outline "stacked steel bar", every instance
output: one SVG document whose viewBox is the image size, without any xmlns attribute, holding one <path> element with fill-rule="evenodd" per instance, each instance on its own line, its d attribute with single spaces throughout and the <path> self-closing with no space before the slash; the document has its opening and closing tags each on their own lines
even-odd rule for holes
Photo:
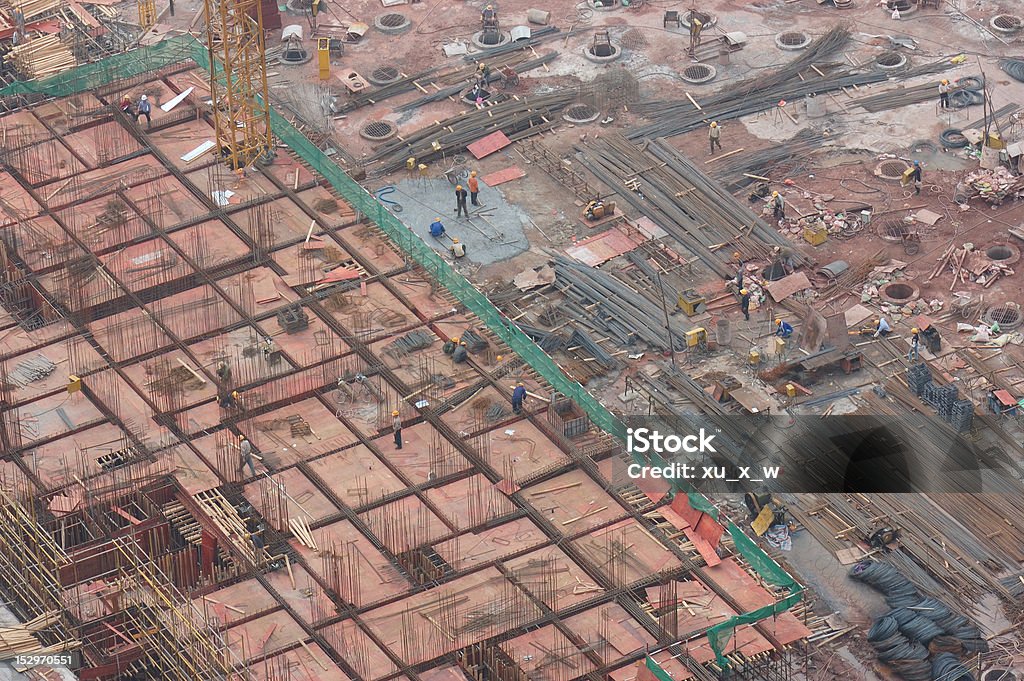
<svg viewBox="0 0 1024 681">
<path fill-rule="evenodd" d="M 549 129 L 556 125 L 557 114 L 575 99 L 576 93 L 569 91 L 561 91 L 544 95 L 512 98 L 495 105 L 462 113 L 420 129 L 380 147 L 368 160 L 373 161 L 382 161 L 382 165 L 375 169 L 375 173 L 382 174 L 396 171 L 404 167 L 408 157 L 415 157 L 419 163 L 429 163 L 436 159 L 462 151 L 470 144 L 496 131 L 502 131 L 512 142 Z"/>
<path fill-rule="evenodd" d="M 638 339 L 662 349 L 668 349 L 670 335 L 662 306 L 607 272 L 558 255 L 555 260 L 556 286 L 571 300 L 587 311 L 589 325 L 597 327 L 622 345 L 629 345 Z M 673 319 L 671 333 L 676 350 L 682 349 L 684 329 Z"/>
<path fill-rule="evenodd" d="M 756 180 L 748 175 L 769 176 L 778 167 L 791 164 L 799 160 L 807 158 L 815 152 L 821 150 L 828 140 L 825 135 L 806 128 L 789 140 L 765 149 L 733 155 L 712 166 L 711 177 L 721 183 L 730 191 L 736 191 Z"/>
<path fill-rule="evenodd" d="M 636 180 L 639 184 L 639 193 L 621 189 L 618 194 L 637 211 L 646 215 L 717 274 L 726 277 L 735 275 L 734 268 L 726 262 L 728 256 L 735 249 L 747 255 L 769 256 L 774 246 L 785 247 L 789 245 L 787 240 L 662 139 L 639 146 L 615 134 L 588 146 L 581 156 L 581 163 L 610 188 L 622 187 L 625 181 Z"/>
</svg>

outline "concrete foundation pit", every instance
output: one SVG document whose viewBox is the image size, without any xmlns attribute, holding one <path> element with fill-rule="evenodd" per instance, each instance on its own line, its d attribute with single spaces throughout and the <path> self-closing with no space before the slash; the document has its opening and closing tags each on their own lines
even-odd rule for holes
<svg viewBox="0 0 1024 681">
<path fill-rule="evenodd" d="M 368 123 L 361 128 L 359 132 L 360 136 L 371 141 L 382 141 L 390 138 L 397 134 L 398 130 L 397 126 L 392 122 L 384 120 L 374 121 Z"/>
<path fill-rule="evenodd" d="M 488 101 L 492 95 L 491 91 L 484 89 L 477 89 L 475 86 L 462 92 L 462 100 L 466 103 L 474 105 L 477 103 L 477 97 L 479 96 L 482 101 Z"/>
<path fill-rule="evenodd" d="M 509 34 L 505 32 L 486 31 L 479 31 L 471 36 L 471 41 L 478 49 L 487 49 L 505 44 L 510 42 L 511 38 Z"/>
<path fill-rule="evenodd" d="M 1015 246 L 1008 244 L 997 244 L 987 248 L 985 253 L 988 258 L 1003 265 L 1012 265 L 1019 261 L 1021 256 L 1020 250 Z"/>
<path fill-rule="evenodd" d="M 761 276 L 768 281 L 776 281 L 785 277 L 786 275 L 786 271 L 783 265 L 779 262 L 775 262 L 770 265 L 761 271 Z"/>
<path fill-rule="evenodd" d="M 398 68 L 390 65 L 384 65 L 375 69 L 367 76 L 367 80 L 373 85 L 384 86 L 392 83 L 398 80 L 402 77 Z"/>
<path fill-rule="evenodd" d="M 563 119 L 570 123 L 577 124 L 585 124 L 595 121 L 599 117 L 600 113 L 597 109 L 587 104 L 576 104 L 567 107 L 563 114 Z"/>
<path fill-rule="evenodd" d="M 1012 15 L 1000 14 L 993 17 L 990 21 L 990 25 L 993 30 L 1003 33 L 1009 34 L 1019 32 L 1024 26 L 1024 18 Z"/>
<path fill-rule="evenodd" d="M 583 48 L 583 55 L 589 60 L 596 63 L 607 63 L 618 59 L 621 55 L 621 48 L 613 44 L 599 44 Z"/>
<path fill-rule="evenodd" d="M 398 13 L 387 13 L 377 16 L 374 20 L 374 27 L 384 33 L 395 34 L 403 32 L 411 26 L 411 22 L 405 15 Z"/>
<path fill-rule="evenodd" d="M 876 56 L 875 63 L 877 67 L 884 70 L 889 70 L 900 69 L 907 65 L 908 61 L 907 57 L 901 53 L 893 51 L 888 51 Z"/>
<path fill-rule="evenodd" d="M 297 45 L 293 45 L 285 48 L 282 52 L 279 58 L 282 64 L 291 66 L 300 65 L 308 62 L 312 59 L 312 55 L 303 47 Z"/>
<path fill-rule="evenodd" d="M 690 27 L 691 19 L 694 16 L 702 22 L 704 31 L 718 23 L 715 15 L 697 10 L 687 10 L 683 15 L 681 20 L 683 24 L 687 29 Z"/>
<path fill-rule="evenodd" d="M 705 83 L 714 79 L 717 73 L 715 67 L 705 64 L 699 63 L 697 64 L 690 64 L 683 69 L 680 76 L 684 81 L 695 84 Z"/>
<path fill-rule="evenodd" d="M 883 179 L 893 181 L 899 181 L 906 170 L 910 165 L 904 161 L 896 159 L 884 160 L 876 166 L 875 175 Z"/>
<path fill-rule="evenodd" d="M 1019 307 L 1012 304 L 1002 304 L 1004 305 L 993 306 L 988 309 L 983 316 L 983 321 L 988 324 L 997 323 L 1002 330 L 1006 331 L 1015 329 L 1021 325 L 1022 321 L 1022 315 Z"/>
<path fill-rule="evenodd" d="M 917 286 L 909 282 L 892 282 L 882 287 L 879 292 L 880 297 L 887 302 L 898 305 L 903 305 L 917 300 L 920 296 L 920 291 Z"/>
<path fill-rule="evenodd" d="M 775 39 L 776 44 L 780 49 L 787 50 L 798 50 L 806 48 L 811 42 L 811 37 L 805 33 L 797 31 L 791 31 L 778 34 Z"/>
</svg>

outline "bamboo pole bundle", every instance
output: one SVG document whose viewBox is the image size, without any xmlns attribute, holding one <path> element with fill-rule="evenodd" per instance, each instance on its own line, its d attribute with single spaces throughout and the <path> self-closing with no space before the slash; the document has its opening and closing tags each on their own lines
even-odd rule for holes
<svg viewBox="0 0 1024 681">
<path fill-rule="evenodd" d="M 56 35 L 40 35 L 23 44 L 13 47 L 9 54 L 11 60 L 15 67 L 25 78 L 38 79 L 75 67 L 76 63 L 75 57 Z"/>
</svg>

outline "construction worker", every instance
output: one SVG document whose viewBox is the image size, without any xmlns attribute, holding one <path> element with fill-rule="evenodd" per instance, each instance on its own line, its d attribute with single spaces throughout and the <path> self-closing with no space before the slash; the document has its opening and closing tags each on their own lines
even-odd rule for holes
<svg viewBox="0 0 1024 681">
<path fill-rule="evenodd" d="M 701 34 L 704 26 L 703 22 L 691 13 L 690 28 L 690 44 L 689 53 L 691 58 L 695 57 L 695 49 L 700 46 L 702 38 Z"/>
<path fill-rule="evenodd" d="M 787 339 L 791 337 L 794 330 L 792 326 L 781 318 L 776 318 L 775 320 L 776 330 L 775 336 L 783 339 Z"/>
<path fill-rule="evenodd" d="M 873 338 L 884 337 L 891 333 L 891 327 L 884 317 L 880 317 L 875 319 L 875 333 L 873 334 Z"/>
<path fill-rule="evenodd" d="M 741 306 L 741 310 L 743 313 L 746 321 L 750 321 L 749 310 L 750 299 L 751 297 L 749 291 L 746 289 L 740 289 L 741 298 L 740 302 Z"/>
<path fill-rule="evenodd" d="M 497 23 L 497 14 L 493 6 L 493 5 L 488 4 L 481 13 L 481 25 L 483 29 L 495 27 Z"/>
<path fill-rule="evenodd" d="M 220 402 L 220 407 L 227 409 L 239 409 L 239 401 L 240 395 L 238 391 L 225 392 L 225 393 Z"/>
<path fill-rule="evenodd" d="M 122 112 L 128 115 L 132 115 L 133 106 L 130 98 L 126 93 L 122 98 L 120 104 L 120 108 Z"/>
<path fill-rule="evenodd" d="M 436 217 L 435 221 L 429 226 L 430 235 L 435 238 L 440 238 L 445 236 L 445 228 L 442 222 L 440 217 Z"/>
<path fill-rule="evenodd" d="M 910 349 L 908 353 L 908 362 L 916 362 L 919 358 L 919 351 L 920 333 L 919 328 L 915 327 L 911 329 L 911 342 Z"/>
<path fill-rule="evenodd" d="M 523 404 L 527 396 L 527 392 L 522 382 L 518 382 L 512 393 L 512 403 L 513 411 L 516 415 L 521 414 L 522 410 Z"/>
<path fill-rule="evenodd" d="M 772 191 L 772 206 L 774 219 L 779 220 L 785 219 L 785 205 L 784 200 L 778 191 Z"/>
<path fill-rule="evenodd" d="M 468 358 L 468 354 L 467 343 L 462 340 L 452 353 L 452 359 L 454 363 L 464 363 Z"/>
<path fill-rule="evenodd" d="M 251 443 L 243 433 L 238 436 L 238 445 L 240 452 L 240 457 L 238 470 L 240 474 L 246 465 L 249 467 L 252 477 L 256 477 L 256 471 L 253 459 L 252 452 L 253 448 Z"/>
<path fill-rule="evenodd" d="M 913 163 L 913 169 L 910 176 L 915 188 L 915 195 L 919 195 L 922 187 L 922 172 L 921 165 L 919 160 L 915 160 Z"/>
<path fill-rule="evenodd" d="M 232 372 L 230 367 L 225 360 L 219 361 L 215 372 L 219 380 L 225 385 L 230 384 L 232 377 Z"/>
<path fill-rule="evenodd" d="M 454 238 L 451 245 L 449 249 L 454 259 L 458 259 L 464 257 L 466 254 L 466 249 L 464 245 L 460 242 L 458 238 Z"/>
<path fill-rule="evenodd" d="M 401 450 L 402 448 L 402 422 L 400 417 L 400 413 L 397 409 L 392 412 L 393 420 L 394 441 L 396 449 Z"/>
<path fill-rule="evenodd" d="M 139 102 L 136 108 L 136 123 L 139 123 L 142 116 L 146 117 L 147 123 L 147 128 L 151 127 L 151 105 L 148 100 L 147 95 L 143 94 L 140 98 Z"/>
<path fill-rule="evenodd" d="M 720 150 L 722 149 L 720 141 L 720 132 L 721 130 L 717 123 L 713 121 L 710 125 L 709 128 L 710 155 L 713 155 L 716 147 Z"/>
<path fill-rule="evenodd" d="M 448 341 L 446 341 L 442 348 L 444 353 L 444 354 L 448 355 L 452 354 L 459 343 L 459 339 L 457 337 L 453 337 Z"/>
<path fill-rule="evenodd" d="M 477 74 L 477 82 L 480 87 L 483 87 L 487 85 L 490 73 L 490 68 L 485 63 L 481 62 L 478 67 Z"/>
<path fill-rule="evenodd" d="M 458 218 L 464 214 L 468 218 L 468 209 L 466 204 L 466 200 L 468 195 L 462 185 L 457 185 L 455 191 L 455 196 L 457 203 L 456 213 Z"/>
<path fill-rule="evenodd" d="M 952 88 L 948 79 L 942 79 L 938 87 L 940 102 L 940 108 L 944 109 L 949 108 L 949 93 Z"/>
<path fill-rule="evenodd" d="M 478 202 L 479 186 L 479 180 L 477 179 L 478 171 L 472 171 L 468 179 L 468 186 L 472 205 L 477 206 L 482 205 Z"/>
</svg>

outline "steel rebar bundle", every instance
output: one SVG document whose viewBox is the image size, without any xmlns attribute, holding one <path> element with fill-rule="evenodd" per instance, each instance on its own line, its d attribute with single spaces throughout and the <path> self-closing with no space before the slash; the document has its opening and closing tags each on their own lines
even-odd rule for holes
<svg viewBox="0 0 1024 681">
<path fill-rule="evenodd" d="M 491 106 L 464 112 L 410 133 L 404 137 L 381 146 L 368 160 L 383 162 L 374 170 L 374 174 L 384 174 L 398 170 L 405 166 L 407 157 L 415 157 L 419 163 L 429 163 L 438 158 L 460 152 L 470 144 L 495 131 L 502 131 L 513 142 L 549 129 L 555 125 L 556 114 L 575 100 L 576 93 L 571 91 L 560 91 L 555 93 L 514 98 Z"/>
<path fill-rule="evenodd" d="M 714 181 L 681 154 L 661 139 L 638 146 L 620 136 L 610 135 L 580 150 L 581 163 L 609 187 L 614 189 L 636 210 L 646 215 L 721 277 L 734 276 L 734 266 L 726 262 L 733 249 L 723 247 L 729 245 L 760 255 L 768 256 L 774 246 L 787 247 L 788 242 L 718 183 Z M 637 181 L 638 190 L 619 189 L 627 181 Z"/>
<path fill-rule="evenodd" d="M 733 155 L 714 165 L 709 174 L 715 180 L 724 184 L 727 190 L 734 192 L 757 180 L 746 175 L 770 176 L 774 169 L 808 157 L 823 147 L 829 138 L 818 132 L 805 128 L 785 142 L 761 150 Z"/>
</svg>

